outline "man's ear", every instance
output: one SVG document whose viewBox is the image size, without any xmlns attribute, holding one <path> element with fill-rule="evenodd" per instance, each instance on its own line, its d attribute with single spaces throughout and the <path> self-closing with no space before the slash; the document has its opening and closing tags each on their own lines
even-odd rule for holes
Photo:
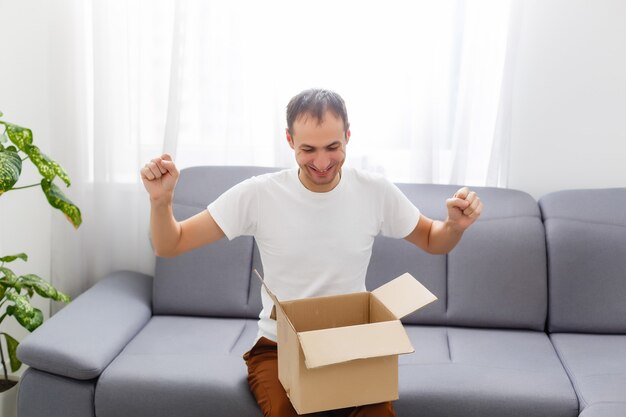
<svg viewBox="0 0 626 417">
<path fill-rule="evenodd" d="M 349 128 L 346 132 L 345 136 L 346 140 L 346 144 L 348 143 L 351 136 L 351 132 Z"/>
<path fill-rule="evenodd" d="M 291 148 L 294 149 L 294 145 L 295 147 L 293 140 L 291 133 L 290 133 L 288 128 L 285 129 L 286 137 L 286 138 Z"/>
</svg>

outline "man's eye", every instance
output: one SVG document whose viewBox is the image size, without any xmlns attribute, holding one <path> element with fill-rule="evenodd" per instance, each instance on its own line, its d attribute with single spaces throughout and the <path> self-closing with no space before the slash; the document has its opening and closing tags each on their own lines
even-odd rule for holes
<svg viewBox="0 0 626 417">
<path fill-rule="evenodd" d="M 313 152 L 313 149 L 310 149 L 306 148 L 301 150 L 306 153 L 309 153 Z"/>
<path fill-rule="evenodd" d="M 334 147 L 329 147 L 328 150 L 330 151 L 334 151 L 338 149 L 340 147 L 338 146 L 332 146 Z"/>
</svg>

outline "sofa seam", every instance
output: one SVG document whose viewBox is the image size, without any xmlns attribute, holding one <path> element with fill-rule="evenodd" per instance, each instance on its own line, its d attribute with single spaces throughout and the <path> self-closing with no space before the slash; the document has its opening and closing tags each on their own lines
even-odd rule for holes
<svg viewBox="0 0 626 417">
<path fill-rule="evenodd" d="M 205 210 L 207 209 L 207 205 L 203 205 L 199 204 L 198 205 L 192 204 L 183 203 L 179 202 L 172 202 L 173 206 L 179 206 L 183 207 L 196 209 Z"/>
<path fill-rule="evenodd" d="M 449 313 L 448 315 L 449 309 L 449 287 L 450 289 L 449 280 L 449 253 L 448 253 L 446 254 L 445 255 L 445 324 L 448 325 Z"/>
<path fill-rule="evenodd" d="M 546 316 L 545 316 L 543 332 L 547 334 L 551 329 L 551 320 L 552 316 L 551 311 L 552 306 L 551 299 L 551 254 L 549 249 L 550 243 L 549 245 L 548 234 L 545 225 L 543 217 L 543 213 L 540 208 L 544 242 L 545 264 L 546 268 L 545 273 L 546 273 L 545 277 L 546 303 Z"/>
<path fill-rule="evenodd" d="M 467 367 L 485 369 L 489 369 L 511 371 L 515 371 L 526 374 L 553 375 L 555 375 L 557 371 L 562 371 L 562 369 L 556 369 L 548 371 L 539 369 L 527 369 L 516 367 L 497 366 L 493 366 L 482 364 L 477 364 L 458 362 L 435 362 L 431 363 L 408 363 L 398 364 L 401 366 L 422 366 L 441 365 L 450 366 Z"/>
<path fill-rule="evenodd" d="M 617 375 L 621 376 L 626 375 L 626 372 L 607 372 L 603 373 L 599 373 L 589 374 L 583 375 L 587 378 L 590 378 L 604 376 L 612 376 Z"/>
<path fill-rule="evenodd" d="M 253 236 L 252 238 L 252 243 L 250 253 L 250 258 L 248 272 L 249 272 L 248 276 L 246 306 L 246 313 L 250 312 L 249 311 L 250 302 L 251 296 L 253 268 L 254 258 L 254 252 L 255 240 Z"/>
<path fill-rule="evenodd" d="M 589 404 L 586 400 L 584 396 L 578 380 L 571 369 L 565 358 L 561 355 L 557 346 L 558 342 L 550 335 L 549 339 L 554 350 L 566 373 L 569 378 L 570 382 L 579 402 L 579 413 L 589 406 Z"/>
<path fill-rule="evenodd" d="M 515 215 L 499 217 L 487 218 L 481 218 L 480 221 L 481 223 L 491 221 L 503 220 L 518 219 L 536 219 L 540 221 L 542 221 L 541 214 L 539 213 L 540 214 L 530 215 L 531 214 L 523 215 Z"/>
<path fill-rule="evenodd" d="M 151 310 L 150 314 L 151 313 L 147 320 L 140 326 L 126 342 L 115 354 L 112 358 L 107 364 L 107 365 L 103 367 L 102 372 L 96 377 L 93 379 L 98 379 L 96 385 L 99 384 L 107 368 L 125 351 L 130 343 L 136 338 L 139 333 L 141 333 L 152 320 L 154 316 Z M 94 395 L 94 405 L 95 403 L 95 393 Z"/>
<path fill-rule="evenodd" d="M 626 228 L 626 224 L 622 224 L 605 222 L 591 220 L 579 219 L 568 217 L 559 217 L 553 216 L 555 217 L 548 217 L 542 218 L 542 222 L 545 224 L 546 221 L 553 220 L 560 220 L 578 223 L 589 224 L 609 226 L 614 226 L 624 228 Z"/>
<path fill-rule="evenodd" d="M 248 325 L 248 321 L 246 319 L 246 321 L 242 327 L 237 337 L 234 342 L 229 349 L 228 352 L 229 355 L 233 353 L 232 352 L 234 348 L 237 344 L 241 338 L 246 329 Z"/>
</svg>

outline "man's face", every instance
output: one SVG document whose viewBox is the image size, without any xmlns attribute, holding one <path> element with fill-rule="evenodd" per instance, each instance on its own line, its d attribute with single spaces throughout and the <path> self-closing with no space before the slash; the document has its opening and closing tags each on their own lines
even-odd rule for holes
<svg viewBox="0 0 626 417">
<path fill-rule="evenodd" d="M 293 135 L 286 129 L 287 140 L 295 153 L 296 160 L 300 168 L 299 173 L 300 182 L 308 189 L 315 192 L 326 192 L 331 190 L 339 183 L 341 168 L 345 160 L 346 148 L 350 135 L 350 130 L 344 132 L 344 125 L 342 119 L 327 111 L 324 115 L 321 123 L 313 117 L 307 114 L 301 115 L 293 124 Z"/>
</svg>

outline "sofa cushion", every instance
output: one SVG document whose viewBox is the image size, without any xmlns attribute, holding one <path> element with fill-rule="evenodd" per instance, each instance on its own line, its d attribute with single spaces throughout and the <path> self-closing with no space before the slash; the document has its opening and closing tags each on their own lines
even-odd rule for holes
<svg viewBox="0 0 626 417">
<path fill-rule="evenodd" d="M 517 330 L 499 330 L 432 327 L 406 325 L 407 331 L 417 352 L 400 357 L 399 380 L 399 400 L 394 403 L 398 416 L 441 417 L 462 417 L 509 416 L 574 417 L 578 415 L 578 403 L 573 389 L 547 336 L 540 332 Z"/>
<path fill-rule="evenodd" d="M 616 189 L 562 191 L 549 194 L 540 199 L 540 204 L 546 229 L 549 270 L 550 309 L 549 314 L 549 331 L 555 332 L 626 333 L 626 266 L 626 188 Z"/>
<path fill-rule="evenodd" d="M 626 417 L 626 403 L 600 403 L 587 407 L 578 417 Z"/>
<path fill-rule="evenodd" d="M 626 407 L 626 335 L 568 334 L 551 334 L 551 339 L 569 375 L 578 396 L 581 411 L 594 404 L 611 403 L 621 403 L 622 407 Z M 617 417 L 625 414 L 606 414 L 606 416 Z"/>
<path fill-rule="evenodd" d="M 455 249 L 449 255 L 428 255 L 404 240 L 395 240 L 378 236 L 375 242 L 367 277 L 367 288 L 373 289 L 404 272 L 410 272 L 438 297 L 438 301 L 405 318 L 404 323 L 463 326 L 511 328 L 541 330 L 545 328 L 547 309 L 547 271 L 545 249 L 545 235 L 536 201 L 529 195 L 520 191 L 473 186 L 486 206 L 482 216 L 466 233 Z M 436 219 L 445 219 L 447 214 L 445 202 L 457 190 L 458 186 L 400 184 L 401 191 L 427 216 Z"/>
<path fill-rule="evenodd" d="M 606 188 L 602 189 L 593 189 L 563 190 L 550 193 L 543 196 L 539 201 L 543 219 L 559 218 L 579 221 L 584 222 L 596 222 L 626 226 L 626 211 L 622 209 L 626 204 L 626 188 Z"/>
<path fill-rule="evenodd" d="M 157 258 L 153 295 L 153 308 L 155 314 L 170 315 L 185 315 L 252 318 L 257 317 L 260 310 L 249 306 L 250 267 L 253 253 L 253 239 L 249 237 L 239 237 L 230 242 L 225 239 L 174 258 Z M 175 192 L 173 206 L 174 214 L 177 220 L 183 220 L 206 209 L 207 205 L 233 186 L 247 178 L 278 170 L 274 168 L 246 167 L 220 167 L 206 166 L 189 168 L 182 170 Z"/>
<path fill-rule="evenodd" d="M 154 316 L 146 326 L 127 346 L 124 350 L 103 373 L 97 384 L 95 398 L 96 415 L 100 417 L 167 417 L 176 416 L 195 417 L 218 416 L 259 416 L 258 407 L 248 387 L 246 366 L 242 356 L 252 345 L 256 336 L 257 327 L 256 320 L 166 316 Z"/>
<path fill-rule="evenodd" d="M 413 354 L 400 356 L 399 380 L 400 399 L 394 403 L 398 416 L 412 416 L 418 409 L 421 416 L 465 417 L 495 415 L 501 417 L 522 415 L 527 416 L 573 417 L 577 415 L 578 405 L 575 394 L 546 335 L 538 332 L 430 327 L 407 325 L 407 331 L 416 350 Z M 130 417 L 183 415 L 187 417 L 231 415 L 258 416 L 259 411 L 246 382 L 247 371 L 242 356 L 253 344 L 256 334 L 256 320 L 163 316 L 155 316 L 105 371 L 98 382 L 95 395 L 96 415 L 103 417 Z"/>
</svg>

